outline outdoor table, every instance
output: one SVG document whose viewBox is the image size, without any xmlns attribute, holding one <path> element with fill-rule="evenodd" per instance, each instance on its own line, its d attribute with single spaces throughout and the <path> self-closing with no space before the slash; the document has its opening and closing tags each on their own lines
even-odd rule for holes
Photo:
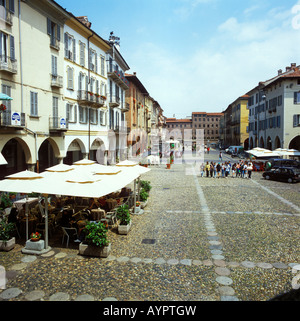
<svg viewBox="0 0 300 321">
<path fill-rule="evenodd" d="M 29 199 L 24 198 L 22 199 L 14 202 L 14 203 L 18 210 L 19 212 L 22 209 L 23 205 L 27 202 L 29 207 L 33 206 L 37 204 L 39 199 L 37 198 L 27 198 Z"/>
</svg>

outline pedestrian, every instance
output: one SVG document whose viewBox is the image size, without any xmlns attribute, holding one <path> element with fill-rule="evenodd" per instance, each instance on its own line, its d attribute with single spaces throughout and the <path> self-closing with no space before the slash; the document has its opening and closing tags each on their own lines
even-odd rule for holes
<svg viewBox="0 0 300 321">
<path fill-rule="evenodd" d="M 226 179 L 229 175 L 230 171 L 230 165 L 231 164 L 227 163 L 225 169 L 225 177 Z"/>
<path fill-rule="evenodd" d="M 210 148 L 211 147 L 207 147 L 207 154 L 209 154 Z"/>
<path fill-rule="evenodd" d="M 216 178 L 216 163 L 215 162 L 213 163 L 214 167 L 214 172 L 213 175 L 214 173 L 214 178 Z"/>
<path fill-rule="evenodd" d="M 210 177 L 213 177 L 214 167 L 213 162 L 211 162 L 210 167 Z"/>
<path fill-rule="evenodd" d="M 224 163 L 222 163 L 221 168 L 222 177 L 224 178 L 225 176 L 225 167 Z"/>
<path fill-rule="evenodd" d="M 236 177 L 239 177 L 240 175 L 240 164 L 239 162 L 236 166 Z"/>
<path fill-rule="evenodd" d="M 220 178 L 221 166 L 221 165 L 219 162 L 216 167 L 217 174 L 217 178 Z"/>
<path fill-rule="evenodd" d="M 236 164 L 235 162 L 232 166 L 232 178 L 234 178 L 234 174 L 236 173 Z"/>
<path fill-rule="evenodd" d="M 200 173 L 201 177 L 203 177 L 205 168 L 205 166 L 203 162 L 200 166 Z"/>
<path fill-rule="evenodd" d="M 220 150 L 219 156 L 219 160 L 222 161 L 222 152 Z"/>
<path fill-rule="evenodd" d="M 251 179 L 252 174 L 253 166 L 252 162 L 248 162 L 247 168 L 248 174 L 248 178 Z"/>
<path fill-rule="evenodd" d="M 206 177 L 209 177 L 210 166 L 208 162 L 207 162 L 205 167 L 206 173 Z"/>
</svg>

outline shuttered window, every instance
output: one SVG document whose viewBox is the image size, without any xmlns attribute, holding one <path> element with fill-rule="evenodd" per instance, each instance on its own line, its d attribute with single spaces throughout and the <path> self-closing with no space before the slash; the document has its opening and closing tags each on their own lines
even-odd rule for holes
<svg viewBox="0 0 300 321">
<path fill-rule="evenodd" d="M 38 93 L 34 92 L 31 91 L 30 94 L 30 112 L 31 116 L 38 116 Z"/>
</svg>

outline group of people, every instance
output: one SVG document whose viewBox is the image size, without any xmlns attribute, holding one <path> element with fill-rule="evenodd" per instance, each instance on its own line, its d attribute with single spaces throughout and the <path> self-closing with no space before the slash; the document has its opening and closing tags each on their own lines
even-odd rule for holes
<svg viewBox="0 0 300 321">
<path fill-rule="evenodd" d="M 251 180 L 251 177 L 253 169 L 253 163 L 250 161 L 244 161 L 242 160 L 238 162 L 231 164 L 231 162 L 219 163 L 221 162 L 215 163 L 217 162 L 206 162 L 206 164 L 202 163 L 200 166 L 200 173 L 202 178 L 206 172 L 206 177 L 220 178 L 221 177 L 226 178 L 230 176 L 231 174 L 231 177 L 250 178 Z"/>
</svg>

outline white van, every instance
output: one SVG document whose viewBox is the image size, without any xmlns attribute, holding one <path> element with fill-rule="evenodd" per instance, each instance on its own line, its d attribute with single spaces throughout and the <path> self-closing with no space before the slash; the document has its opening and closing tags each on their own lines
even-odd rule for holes
<svg viewBox="0 0 300 321">
<path fill-rule="evenodd" d="M 228 149 L 225 150 L 225 152 L 229 154 L 234 154 L 232 153 L 238 154 L 241 148 L 242 151 L 243 149 L 243 147 L 241 146 L 229 146 Z"/>
</svg>

